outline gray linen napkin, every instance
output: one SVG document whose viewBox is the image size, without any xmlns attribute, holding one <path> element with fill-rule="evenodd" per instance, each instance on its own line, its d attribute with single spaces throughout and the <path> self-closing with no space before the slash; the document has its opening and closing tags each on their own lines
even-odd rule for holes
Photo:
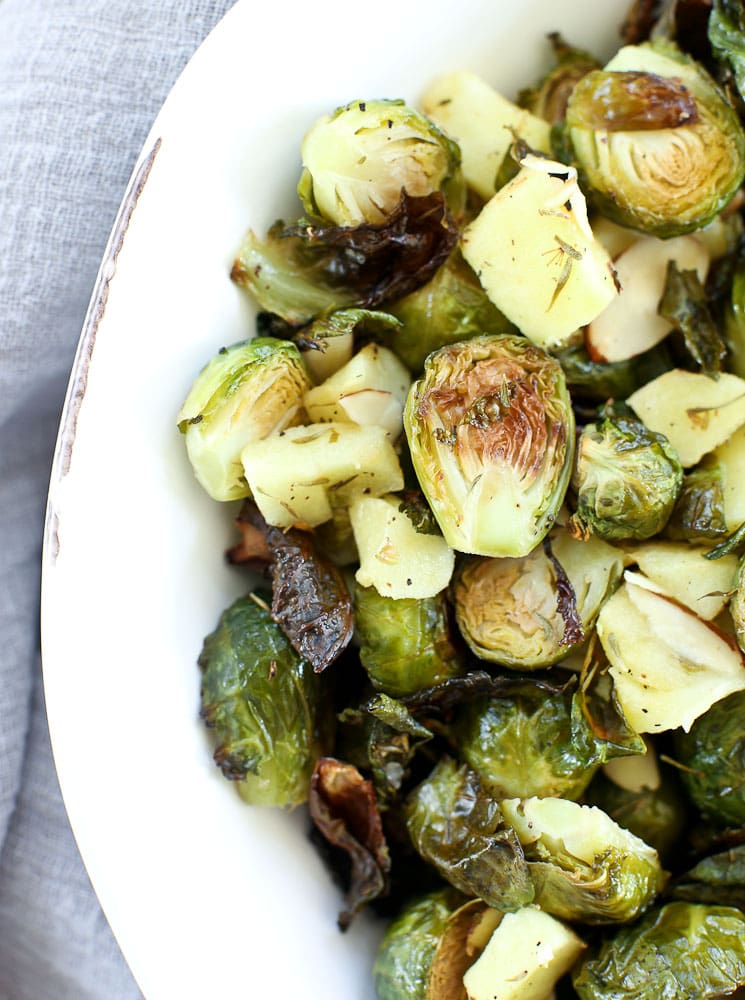
<svg viewBox="0 0 745 1000">
<path fill-rule="evenodd" d="M 163 99 L 195 48 L 233 0 L 53 0 L 0 0 L 0 999 L 5 1000 L 124 1000 L 140 996 L 93 894 L 68 825 L 52 762 L 41 688 L 38 630 L 38 591 L 44 502 L 57 424 L 76 343 L 107 236 L 139 149 Z"/>
</svg>

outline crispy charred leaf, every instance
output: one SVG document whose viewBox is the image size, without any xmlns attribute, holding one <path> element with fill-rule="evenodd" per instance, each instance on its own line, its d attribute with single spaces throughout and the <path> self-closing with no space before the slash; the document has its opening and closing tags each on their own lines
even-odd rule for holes
<svg viewBox="0 0 745 1000">
<path fill-rule="evenodd" d="M 716 58 L 732 72 L 740 95 L 745 95 L 745 10 L 740 0 L 713 0 L 711 15 L 708 22 L 708 38 Z"/>
<path fill-rule="evenodd" d="M 663 295 L 658 306 L 658 314 L 666 319 L 682 334 L 688 353 L 705 374 L 714 375 L 721 371 L 727 355 L 726 345 L 714 321 L 707 303 L 705 290 L 695 270 L 679 270 L 675 261 L 671 260 L 668 264 Z"/>
<path fill-rule="evenodd" d="M 311 818 L 328 842 L 348 854 L 351 865 L 349 884 L 344 907 L 338 919 L 340 929 L 346 930 L 357 912 L 368 902 L 387 891 L 390 859 L 372 783 L 364 779 L 355 767 L 331 757 L 318 759 L 311 779 L 309 801 Z"/>
<path fill-rule="evenodd" d="M 738 910 L 728 907 L 708 906 L 677 901 L 651 911 L 639 922 L 607 938 L 597 950 L 575 968 L 572 981 L 580 1000 L 708 1000 L 728 995 L 745 983 L 745 916 Z"/>
<path fill-rule="evenodd" d="M 556 355 L 562 366 L 573 400 L 581 399 L 601 403 L 610 398 L 625 399 L 644 383 L 675 366 L 666 345 L 661 344 L 649 351 L 624 361 L 611 363 L 593 361 L 584 345 L 576 345 L 561 351 Z"/>
<path fill-rule="evenodd" d="M 706 559 L 716 559 L 733 552 L 737 552 L 745 543 L 745 522 L 736 529 L 736 530 L 705 554 Z"/>
<path fill-rule="evenodd" d="M 266 537 L 272 556 L 271 570 L 273 583 L 272 616 L 283 630 L 298 653 L 310 662 L 317 674 L 335 660 L 351 639 L 353 632 L 352 601 L 343 576 L 339 569 L 329 561 L 316 553 L 311 536 L 303 532 L 292 530 L 285 532 L 269 526 Z"/>
<path fill-rule="evenodd" d="M 622 26 L 620 32 L 623 43 L 627 45 L 633 45 L 648 39 L 664 5 L 664 0 L 633 0 Z"/>
<path fill-rule="evenodd" d="M 447 210 L 443 195 L 438 192 L 424 197 L 410 197 L 404 191 L 398 206 L 382 224 L 363 223 L 358 226 L 332 226 L 304 220 L 290 227 L 279 221 L 272 227 L 263 241 L 250 231 L 244 239 L 231 272 L 232 279 L 254 296 L 262 310 L 275 314 L 294 326 L 304 325 L 318 315 L 355 306 L 371 309 L 385 301 L 403 296 L 427 282 L 454 247 L 458 237 L 457 229 Z"/>
<path fill-rule="evenodd" d="M 600 64 L 590 53 L 577 48 L 566 42 L 558 32 L 552 32 L 547 36 L 552 48 L 557 64 L 541 81 L 534 86 L 521 91 L 518 96 L 518 103 L 532 113 L 553 125 L 564 120 L 567 103 L 576 83 L 591 70 L 600 68 Z"/>
<path fill-rule="evenodd" d="M 705 858 L 684 874 L 675 879 L 668 888 L 668 893 L 672 898 L 692 902 L 733 906 L 745 911 L 745 845 L 739 845 L 721 853 Z"/>
<path fill-rule="evenodd" d="M 721 468 L 718 464 L 708 462 L 684 475 L 681 490 L 669 520 L 664 530 L 665 535 L 671 539 L 682 540 L 716 539 L 726 535 L 727 531 L 724 508 L 724 487 Z"/>
<path fill-rule="evenodd" d="M 360 659 L 375 687 L 395 697 L 408 694 L 463 672 L 463 658 L 450 617 L 448 604 L 444 592 L 429 598 L 418 599 L 412 598 L 394 599 L 380 595 L 374 587 L 356 586 L 354 598 L 355 625 L 360 644 Z"/>
<path fill-rule="evenodd" d="M 533 674 L 529 678 L 515 674 L 508 676 L 493 675 L 481 670 L 472 670 L 463 676 L 449 679 L 431 687 L 421 689 L 413 694 L 402 698 L 401 702 L 415 718 L 446 717 L 460 705 L 485 697 L 506 697 L 524 690 L 526 685 L 534 686 L 548 694 L 561 692 L 574 681 L 561 675 L 561 680 L 554 680 L 555 672 L 551 678 L 537 679 Z"/>
<path fill-rule="evenodd" d="M 584 76 L 582 83 L 592 98 L 576 103 L 572 127 L 613 132 L 673 129 L 698 122 L 699 114 L 696 103 L 688 89 L 678 79 L 661 77 L 653 73 L 630 71 L 606 72 L 602 70 L 595 70 Z"/>
<path fill-rule="evenodd" d="M 432 864 L 446 881 L 469 896 L 476 896 L 500 911 L 511 912 L 531 902 L 534 892 L 520 844 L 514 832 L 504 821 L 497 801 L 484 790 L 476 773 L 466 766 L 459 767 L 451 758 L 441 760 L 429 777 L 408 796 L 406 810 L 408 830 L 415 848 L 424 859 Z"/>
<path fill-rule="evenodd" d="M 419 533 L 436 535 L 440 533 L 436 520 L 423 494 L 416 490 L 406 490 L 401 495 L 401 503 L 398 509 L 407 516 Z"/>
<path fill-rule="evenodd" d="M 420 746 L 432 739 L 433 734 L 427 727 L 416 721 L 403 705 L 386 695 L 380 694 L 369 700 L 360 710 L 348 708 L 340 714 L 337 744 L 344 757 L 357 766 L 371 772 L 380 808 L 385 808 L 398 797 L 409 776 L 411 762 Z"/>
<path fill-rule="evenodd" d="M 578 612 L 576 595 L 573 587 L 563 567 L 552 551 L 550 540 L 547 536 L 543 541 L 543 548 L 554 569 L 556 576 L 557 608 L 564 622 L 564 633 L 560 645 L 571 646 L 583 642 L 585 638 L 583 624 Z"/>
<path fill-rule="evenodd" d="M 237 782 L 239 794 L 251 804 L 293 806 L 307 800 L 308 783 L 316 758 L 326 749 L 334 725 L 326 704 L 325 684 L 314 673 L 309 663 L 299 657 L 273 619 L 262 595 L 252 595 L 238 599 L 222 615 L 215 631 L 206 637 L 198 661 L 203 673 L 201 689 L 201 715 L 206 725 L 214 730 L 216 742 L 215 760 L 225 776 Z"/>
<path fill-rule="evenodd" d="M 319 673 L 337 658 L 350 641 L 353 633 L 352 601 L 343 576 L 336 566 L 316 552 L 311 534 L 293 529 L 286 532 L 267 524 L 253 501 L 249 500 L 243 504 L 236 523 L 243 536 L 242 542 L 227 551 L 227 559 L 234 563 L 248 562 L 254 569 L 268 564 L 272 580 L 272 618 L 280 626 L 295 650 Z"/>
<path fill-rule="evenodd" d="M 326 351 L 330 339 L 347 335 L 354 336 L 367 334 L 372 337 L 378 337 L 401 326 L 401 321 L 389 313 L 377 310 L 354 308 L 336 310 L 326 315 L 319 316 L 299 331 L 295 332 L 293 338 L 301 354 L 311 351 Z"/>
</svg>

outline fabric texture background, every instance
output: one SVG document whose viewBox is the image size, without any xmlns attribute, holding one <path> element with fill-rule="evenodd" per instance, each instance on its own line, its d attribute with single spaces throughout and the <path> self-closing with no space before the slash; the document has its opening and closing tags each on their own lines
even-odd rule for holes
<svg viewBox="0 0 745 1000">
<path fill-rule="evenodd" d="M 140 996 L 92 891 L 69 828 L 54 771 L 44 709 L 38 639 L 40 557 L 46 491 L 57 426 L 77 339 L 109 232 L 139 149 L 163 100 L 197 45 L 232 4 L 231 0 L 124 0 L 114 4 L 97 0 L 0 0 L 0 636 L 0 1000 L 127 1000 Z"/>
</svg>

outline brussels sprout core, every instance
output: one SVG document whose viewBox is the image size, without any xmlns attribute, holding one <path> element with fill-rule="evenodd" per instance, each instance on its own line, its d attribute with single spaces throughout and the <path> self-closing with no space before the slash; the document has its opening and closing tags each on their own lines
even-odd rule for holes
<svg viewBox="0 0 745 1000">
<path fill-rule="evenodd" d="M 437 190 L 459 170 L 460 154 L 457 145 L 446 137 L 431 121 L 399 100 L 353 101 L 321 119 L 306 133 L 302 146 L 304 171 L 297 190 L 306 210 L 342 226 L 352 226 L 364 222 L 381 223 L 398 204 L 402 190 L 415 197 L 427 195 Z"/>
<path fill-rule="evenodd" d="M 494 556 L 524 556 L 544 538 L 556 518 L 569 482 L 574 446 L 574 416 L 560 363 L 523 338 L 508 335 L 479 337 L 437 351 L 428 358 L 422 378 L 412 386 L 403 418 L 416 474 L 448 544 L 459 551 Z"/>
</svg>

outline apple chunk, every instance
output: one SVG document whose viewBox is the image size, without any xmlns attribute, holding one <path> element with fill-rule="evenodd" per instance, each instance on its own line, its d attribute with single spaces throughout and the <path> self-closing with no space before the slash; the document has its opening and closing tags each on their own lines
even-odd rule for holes
<svg viewBox="0 0 745 1000">
<path fill-rule="evenodd" d="M 734 641 L 675 601 L 649 588 L 657 586 L 628 573 L 626 581 L 604 605 L 597 621 L 597 633 L 608 659 L 617 697 L 629 724 L 639 733 L 656 733 L 682 726 L 687 731 L 695 720 L 717 701 L 736 691 L 745 689 L 745 663 Z"/>
</svg>

